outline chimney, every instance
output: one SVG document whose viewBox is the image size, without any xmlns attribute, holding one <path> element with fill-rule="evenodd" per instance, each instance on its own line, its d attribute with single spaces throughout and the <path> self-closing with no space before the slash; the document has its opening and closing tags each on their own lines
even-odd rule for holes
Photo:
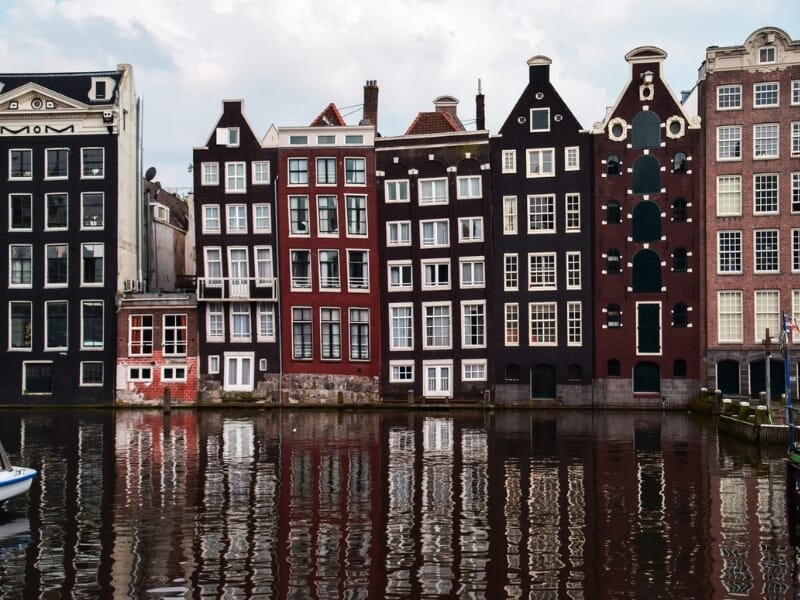
<svg viewBox="0 0 800 600">
<path fill-rule="evenodd" d="M 476 96 L 476 129 L 480 131 L 485 130 L 485 109 L 484 96 L 481 89 L 481 81 L 482 80 L 478 79 L 478 92 Z"/>
<path fill-rule="evenodd" d="M 548 56 L 538 55 L 531 58 L 527 61 L 529 68 L 529 84 L 541 85 L 549 83 L 549 71 L 552 61 Z"/>
<path fill-rule="evenodd" d="M 457 106 L 459 102 L 454 96 L 440 96 L 435 98 L 433 102 L 436 112 L 445 113 L 449 115 L 458 121 L 457 110 Z"/>
<path fill-rule="evenodd" d="M 369 124 L 374 125 L 377 134 L 378 102 L 378 95 L 379 89 L 376 80 L 367 80 L 363 89 L 363 116 L 361 124 Z"/>
</svg>

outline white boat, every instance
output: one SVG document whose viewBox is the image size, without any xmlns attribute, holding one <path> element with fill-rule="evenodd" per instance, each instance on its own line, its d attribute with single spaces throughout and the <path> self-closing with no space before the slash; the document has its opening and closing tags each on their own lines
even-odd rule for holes
<svg viewBox="0 0 800 600">
<path fill-rule="evenodd" d="M 37 474 L 37 470 L 27 467 L 13 466 L 1 443 L 0 444 L 0 505 L 14 497 L 26 493 L 29 489 L 33 479 Z"/>
</svg>

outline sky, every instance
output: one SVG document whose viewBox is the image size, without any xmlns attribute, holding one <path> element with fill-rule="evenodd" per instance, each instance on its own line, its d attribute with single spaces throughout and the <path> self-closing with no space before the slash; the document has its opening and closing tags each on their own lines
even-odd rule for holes
<svg viewBox="0 0 800 600">
<path fill-rule="evenodd" d="M 707 46 L 741 45 L 756 28 L 778 26 L 794 39 L 800 39 L 800 0 L 673 0 L 662 3 L 633 0 L 371 0 L 0 0 L 0 73 L 110 70 L 122 63 L 132 64 L 136 89 L 143 102 L 143 166 L 156 168 L 162 187 L 184 193 L 192 190 L 192 148 L 205 145 L 220 115 L 224 99 L 243 99 L 246 118 L 259 138 L 272 126 L 308 125 L 328 103 L 335 102 L 350 125 L 360 121 L 364 82 L 377 79 L 379 90 L 378 131 L 385 136 L 402 135 L 418 112 L 433 110 L 433 98 L 449 94 L 459 99 L 458 114 L 469 130 L 475 127 L 475 98 L 480 80 L 486 103 L 486 127 L 495 134 L 528 83 L 527 59 L 540 54 L 552 58 L 551 81 L 585 129 L 603 118 L 606 107 L 614 103 L 628 77 L 625 53 L 638 46 L 654 45 L 668 52 L 663 74 L 676 95 L 694 86 Z"/>
</svg>

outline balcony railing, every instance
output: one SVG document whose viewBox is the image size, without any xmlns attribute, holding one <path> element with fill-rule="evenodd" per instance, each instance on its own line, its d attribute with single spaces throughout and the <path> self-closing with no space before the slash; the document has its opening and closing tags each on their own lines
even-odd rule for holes
<svg viewBox="0 0 800 600">
<path fill-rule="evenodd" d="M 251 277 L 197 277 L 197 297 L 199 301 L 273 301 L 277 299 L 277 278 Z"/>
</svg>

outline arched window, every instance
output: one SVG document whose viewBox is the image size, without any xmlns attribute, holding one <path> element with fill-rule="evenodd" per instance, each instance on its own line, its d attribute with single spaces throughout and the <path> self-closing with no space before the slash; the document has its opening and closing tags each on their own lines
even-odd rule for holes
<svg viewBox="0 0 800 600">
<path fill-rule="evenodd" d="M 621 260 L 619 251 L 616 249 L 610 249 L 607 253 L 607 260 L 606 265 L 607 269 L 607 273 L 612 274 L 621 273 Z"/>
<path fill-rule="evenodd" d="M 679 247 L 674 249 L 673 256 L 673 272 L 687 272 L 688 268 L 688 255 L 686 249 L 681 247 Z"/>
<path fill-rule="evenodd" d="M 681 359 L 674 360 L 673 369 L 673 376 L 678 377 L 686 377 L 687 373 L 687 364 L 685 360 Z"/>
<path fill-rule="evenodd" d="M 607 373 L 609 377 L 619 377 L 621 373 L 620 362 L 616 359 L 610 359 L 607 364 Z"/>
<path fill-rule="evenodd" d="M 661 289 L 661 269 L 659 255 L 651 249 L 645 249 L 636 253 L 633 260 L 633 292 L 659 292 Z"/>
<path fill-rule="evenodd" d="M 686 199 L 682 197 L 678 197 L 673 201 L 672 208 L 672 216 L 674 222 L 686 222 L 688 217 L 688 205 Z"/>
<path fill-rule="evenodd" d="M 673 173 L 686 173 L 687 169 L 687 155 L 683 152 L 677 152 L 673 158 Z"/>
<path fill-rule="evenodd" d="M 660 172 L 660 165 L 657 159 L 651 155 L 641 155 L 634 161 L 632 171 L 632 190 L 634 194 L 655 194 L 660 193 L 661 189 Z"/>
<path fill-rule="evenodd" d="M 519 381 L 520 377 L 520 370 L 518 365 L 514 364 L 508 364 L 505 368 L 505 381 Z"/>
<path fill-rule="evenodd" d="M 582 380 L 582 369 L 580 365 L 574 364 L 568 365 L 567 376 L 568 381 L 574 382 L 578 382 Z"/>
<path fill-rule="evenodd" d="M 673 305 L 673 326 L 676 327 L 684 328 L 688 326 L 689 318 L 689 313 L 687 304 L 680 302 Z"/>
<path fill-rule="evenodd" d="M 661 217 L 659 208 L 656 203 L 649 201 L 644 201 L 639 203 L 634 207 L 633 214 L 632 233 L 633 241 L 640 242 L 660 241 L 661 233 Z"/>
<path fill-rule="evenodd" d="M 621 310 L 618 304 L 611 304 L 607 306 L 606 317 L 606 322 L 607 328 L 617 328 L 621 327 Z"/>
<path fill-rule="evenodd" d="M 613 176 L 620 175 L 620 161 L 618 156 L 614 154 L 608 156 L 606 163 L 606 174 L 609 176 Z"/>
<path fill-rule="evenodd" d="M 621 223 L 621 210 L 619 202 L 615 200 L 610 200 L 607 205 L 606 214 L 606 220 L 607 224 L 617 224 Z"/>
<path fill-rule="evenodd" d="M 640 111 L 633 119 L 631 123 L 632 127 L 632 135 L 631 139 L 633 148 L 659 148 L 661 141 L 661 124 L 660 119 L 657 114 L 652 111 Z"/>
</svg>

